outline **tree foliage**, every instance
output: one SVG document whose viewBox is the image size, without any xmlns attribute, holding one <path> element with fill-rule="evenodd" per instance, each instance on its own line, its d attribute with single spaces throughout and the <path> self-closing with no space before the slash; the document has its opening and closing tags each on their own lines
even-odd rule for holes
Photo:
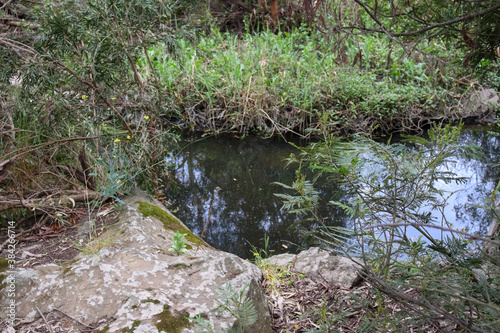
<svg viewBox="0 0 500 333">
<path fill-rule="evenodd" d="M 363 266 L 365 278 L 377 289 L 404 306 L 396 314 L 397 331 L 412 329 L 416 331 L 438 319 L 443 319 L 459 328 L 475 332 L 499 331 L 500 327 L 498 322 L 500 295 L 498 287 L 498 258 L 486 248 L 499 245 L 498 241 L 454 229 L 447 221 L 444 212 L 449 194 L 438 187 L 439 181 L 461 181 L 451 173 L 444 171 L 447 163 L 451 163 L 457 154 L 478 154 L 478 149 L 472 146 L 457 146 L 456 141 L 460 128 L 442 127 L 435 127 L 429 131 L 429 138 L 407 138 L 420 147 L 413 150 L 401 144 L 386 145 L 364 138 L 348 143 L 330 140 L 325 143 L 314 144 L 302 149 L 301 162 L 310 164 L 312 169 L 330 176 L 351 193 L 350 199 L 342 202 L 334 201 L 329 203 L 341 207 L 351 216 L 354 234 L 332 228 L 319 228 L 314 234 L 317 241 L 332 250 L 349 256 Z M 295 212 L 298 206 L 314 214 L 306 192 L 298 192 L 293 198 Z M 346 241 L 336 233 L 340 232 L 348 236 Z M 492 203 L 491 209 L 497 210 L 496 203 Z"/>
<path fill-rule="evenodd" d="M 284 30 L 304 24 L 318 29 L 326 33 L 337 42 L 354 33 L 381 33 L 400 43 L 410 43 L 423 38 L 430 39 L 437 38 L 451 41 L 451 46 L 465 48 L 467 56 L 464 60 L 464 66 L 471 64 L 476 65 L 483 59 L 491 60 L 500 57 L 500 4 L 498 0 L 471 1 L 467 0 L 450 1 L 440 0 L 419 0 L 415 1 L 401 0 L 321 0 L 317 1 L 305 0 L 296 1 L 284 0 L 280 1 L 268 0 L 242 0 L 240 1 L 219 1 L 212 5 L 212 12 L 230 12 L 221 23 L 229 29 L 241 29 L 246 28 L 259 29 L 265 21 L 272 27 Z M 247 25 L 238 24 L 235 20 L 242 21 L 245 16 Z"/>
</svg>

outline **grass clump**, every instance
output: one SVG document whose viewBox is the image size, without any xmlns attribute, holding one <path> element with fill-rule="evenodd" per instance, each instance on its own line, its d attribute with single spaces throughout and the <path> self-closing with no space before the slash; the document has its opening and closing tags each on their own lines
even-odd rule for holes
<svg viewBox="0 0 500 333">
<path fill-rule="evenodd" d="M 161 44 L 150 48 L 149 53 L 160 82 L 175 95 L 177 112 L 187 119 L 191 125 L 210 130 L 233 129 L 241 132 L 253 130 L 262 132 L 287 131 L 305 132 L 323 127 L 338 132 L 368 131 L 378 124 L 386 131 L 402 127 L 406 123 L 412 123 L 422 112 L 434 113 L 436 108 L 445 108 L 451 99 L 446 90 L 457 88 L 448 73 L 460 74 L 461 68 L 450 63 L 445 70 L 438 64 L 421 60 L 415 55 L 405 55 L 403 49 L 391 45 L 387 39 L 367 36 L 359 37 L 347 49 L 346 60 L 340 63 L 335 49 L 322 34 L 306 29 L 295 29 L 290 32 L 273 33 L 269 31 L 252 34 L 244 34 L 241 38 L 212 28 L 210 33 L 200 37 L 194 44 L 182 39 L 178 41 L 178 57 L 172 58 L 167 56 Z M 427 44 L 428 53 L 444 54 L 440 44 Z M 355 62 L 356 66 L 345 64 Z M 359 52 L 358 60 L 354 60 Z"/>
</svg>

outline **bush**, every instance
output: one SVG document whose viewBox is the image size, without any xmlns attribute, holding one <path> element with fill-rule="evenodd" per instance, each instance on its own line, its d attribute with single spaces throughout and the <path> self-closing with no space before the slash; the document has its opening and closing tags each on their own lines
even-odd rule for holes
<svg viewBox="0 0 500 333">
<path fill-rule="evenodd" d="M 496 331 L 500 330 L 500 323 L 497 319 L 500 311 L 499 259 L 485 250 L 485 244 L 500 244 L 483 237 L 456 230 L 439 216 L 447 202 L 447 194 L 436 186 L 437 181 L 461 181 L 443 168 L 458 154 L 478 154 L 478 148 L 471 146 L 457 146 L 457 137 L 461 127 L 453 128 L 449 126 L 435 127 L 428 132 L 429 139 L 411 137 L 407 139 L 419 145 L 420 149 L 411 149 L 401 144 L 386 145 L 361 136 L 349 144 L 331 139 L 324 143 L 317 143 L 301 149 L 301 163 L 309 163 L 312 169 L 334 178 L 350 192 L 350 199 L 346 202 L 329 202 L 341 207 L 351 216 L 353 232 L 349 233 L 329 227 L 321 227 L 313 233 L 316 240 L 324 246 L 348 256 L 363 266 L 365 279 L 377 290 L 400 304 L 400 308 L 388 318 L 379 314 L 376 326 L 383 327 L 388 323 L 396 330 L 413 330 L 425 331 L 432 326 L 440 328 L 438 321 L 449 328 L 454 327 L 476 332 Z M 303 214 L 314 214 L 314 205 L 318 202 L 307 195 L 313 192 L 296 189 L 297 195 L 285 194 L 285 206 Z M 348 240 L 343 240 L 335 231 L 348 235 Z M 445 232 L 443 237 L 436 236 L 435 229 Z M 491 202 L 489 207 L 496 210 L 497 202 Z M 379 306 L 384 307 L 384 302 L 378 302 Z"/>
</svg>

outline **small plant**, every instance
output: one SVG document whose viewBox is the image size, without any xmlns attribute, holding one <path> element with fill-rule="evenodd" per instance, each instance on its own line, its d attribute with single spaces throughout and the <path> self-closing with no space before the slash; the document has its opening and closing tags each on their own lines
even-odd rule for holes
<svg viewBox="0 0 500 333">
<path fill-rule="evenodd" d="M 316 239 L 320 244 L 362 263 L 365 278 L 372 301 L 377 300 L 377 306 L 365 306 L 359 326 L 360 330 L 367 331 L 381 330 L 426 332 L 435 331 L 436 323 L 430 318 L 446 318 L 446 325 L 453 329 L 474 332 L 499 331 L 500 293 L 491 270 L 498 270 L 498 262 L 484 250 L 484 242 L 490 240 L 454 228 L 447 222 L 444 213 L 450 195 L 439 187 L 440 182 L 459 182 L 465 180 L 446 170 L 446 164 L 454 162 L 454 157 L 460 154 L 479 157 L 481 153 L 477 147 L 457 142 L 461 127 L 434 126 L 427 133 L 429 139 L 418 137 L 407 137 L 406 140 L 419 146 L 415 150 L 401 144 L 385 145 L 363 137 L 348 143 L 336 141 L 301 148 L 301 165 L 308 162 L 313 170 L 329 176 L 350 193 L 349 202 L 330 201 L 331 205 L 341 207 L 352 219 L 352 235 L 341 243 L 334 231 L 322 226 L 316 230 Z M 311 199 L 294 187 L 286 187 L 299 193 L 294 196 L 283 196 L 286 205 L 294 199 L 295 206 L 287 205 L 297 213 L 297 206 L 312 214 Z M 332 325 L 323 319 L 321 310 L 318 317 L 322 325 Z M 444 231 L 441 235 L 432 233 L 433 229 Z M 497 198 L 493 192 L 493 202 Z"/>
<path fill-rule="evenodd" d="M 175 234 L 172 237 L 172 245 L 169 249 L 169 251 L 175 252 L 177 254 L 183 254 L 187 252 L 187 248 L 184 237 L 188 234 L 182 234 L 177 230 Z"/>
<path fill-rule="evenodd" d="M 216 301 L 219 305 L 216 310 L 221 313 L 228 313 L 236 319 L 234 326 L 223 331 L 225 332 L 238 333 L 242 333 L 245 327 L 253 325 L 258 320 L 257 312 L 253 303 L 252 300 L 245 296 L 245 291 L 248 286 L 248 284 L 240 291 L 234 289 L 229 281 L 224 288 L 220 288 L 221 296 Z M 193 323 L 200 329 L 196 332 L 209 333 L 214 333 L 215 331 L 210 323 L 200 313 L 193 319 Z"/>
<path fill-rule="evenodd" d="M 292 285 L 296 281 L 301 279 L 306 275 L 293 269 L 293 265 L 291 263 L 284 266 L 280 266 L 275 262 L 273 263 L 269 258 L 270 254 L 275 251 L 269 249 L 269 238 L 266 234 L 264 237 L 264 249 L 258 250 L 255 246 L 251 246 L 254 258 L 254 262 L 261 270 L 265 279 L 266 287 L 272 294 L 278 294 L 281 287 Z"/>
<path fill-rule="evenodd" d="M 247 298 L 244 294 L 248 284 L 240 291 L 235 290 L 229 281 L 224 288 L 220 288 L 221 296 L 217 301 L 219 304 L 218 310 L 222 312 L 229 312 L 236 320 L 235 327 L 237 332 L 243 332 L 243 328 L 254 324 L 257 320 L 257 312 L 251 299 Z"/>
<path fill-rule="evenodd" d="M 79 249 L 84 255 L 93 255 L 98 253 L 101 249 L 110 245 L 114 238 L 115 237 L 108 237 L 104 239 L 98 238 L 97 238 L 92 241 L 88 242 L 85 246 L 80 242 L 72 241 L 73 245 Z"/>
</svg>

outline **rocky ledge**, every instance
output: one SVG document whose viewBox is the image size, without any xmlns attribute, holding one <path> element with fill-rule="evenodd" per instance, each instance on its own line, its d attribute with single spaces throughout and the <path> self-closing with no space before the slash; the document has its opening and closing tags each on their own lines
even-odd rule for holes
<svg viewBox="0 0 500 333">
<path fill-rule="evenodd" d="M 14 324 L 18 332 L 30 332 L 36 322 L 50 333 L 48 318 L 59 317 L 57 332 L 195 332 L 200 330 L 193 323 L 194 319 L 215 331 L 256 332 L 263 333 L 272 332 L 269 307 L 262 285 L 262 272 L 257 266 L 234 255 L 216 250 L 192 233 L 159 202 L 138 191 L 126 200 L 118 216 L 118 222 L 93 241 L 94 253 L 81 253 L 74 259 L 62 265 L 48 264 L 31 268 L 18 268 L 15 274 L 16 294 L 16 320 Z M 359 280 L 355 265 L 316 249 L 296 255 L 282 255 L 268 259 L 276 265 L 293 265 L 305 274 L 318 275 L 345 288 L 350 287 Z M 186 234 L 186 254 L 178 254 L 170 250 L 173 235 L 177 231 Z M 4 292 L 0 301 L 2 308 L 7 310 L 10 300 Z M 0 312 L 0 318 L 7 320 L 7 312 Z M 253 313 L 248 314 L 248 307 L 255 309 Z"/>
</svg>

